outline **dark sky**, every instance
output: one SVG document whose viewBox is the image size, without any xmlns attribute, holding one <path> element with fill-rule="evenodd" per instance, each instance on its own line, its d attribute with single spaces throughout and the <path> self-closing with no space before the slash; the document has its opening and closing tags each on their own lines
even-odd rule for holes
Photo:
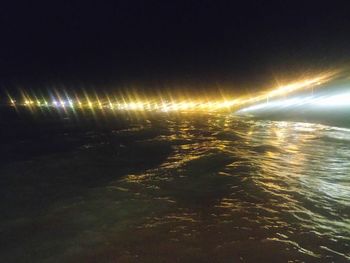
<svg viewBox="0 0 350 263">
<path fill-rule="evenodd" d="M 164 85 L 168 83 L 222 84 L 232 83 L 239 87 L 266 81 L 275 77 L 305 70 L 315 70 L 346 62 L 350 52 L 350 18 L 348 6 L 338 6 L 332 1 L 305 2 L 285 1 L 274 3 L 267 1 L 257 1 L 244 4 L 237 1 L 217 1 L 195 0 L 180 1 L 124 0 L 107 4 L 97 1 L 93 4 L 82 1 L 48 1 L 41 3 L 34 1 L 27 1 L 2 3 L 0 9 L 0 81 L 2 86 L 38 84 L 60 82 L 69 84 L 77 82 L 107 84 L 155 84 Z"/>
</svg>

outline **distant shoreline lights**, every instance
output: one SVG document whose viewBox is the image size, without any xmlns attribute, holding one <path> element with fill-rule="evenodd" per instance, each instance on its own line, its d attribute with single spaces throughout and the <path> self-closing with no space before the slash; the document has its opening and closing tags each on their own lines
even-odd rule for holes
<svg viewBox="0 0 350 263">
<path fill-rule="evenodd" d="M 118 99 L 106 96 L 102 99 L 95 95 L 93 99 L 88 96 L 83 96 L 82 98 L 57 95 L 48 99 L 25 95 L 23 91 L 22 99 L 17 100 L 8 95 L 10 105 L 14 107 L 44 108 L 71 109 L 109 110 L 124 111 L 140 111 L 171 112 L 178 112 L 195 111 L 204 112 L 221 111 L 235 109 L 237 110 L 252 107 L 257 103 L 264 101 L 268 101 L 273 98 L 287 95 L 303 89 L 313 88 L 329 81 L 335 76 L 336 72 L 328 72 L 312 78 L 309 78 L 278 87 L 268 92 L 260 93 L 255 96 L 247 97 L 238 97 L 234 99 L 219 98 L 214 100 L 196 98 L 194 99 L 173 99 L 171 100 L 162 98 L 149 100 L 141 99 L 120 98 Z"/>
</svg>

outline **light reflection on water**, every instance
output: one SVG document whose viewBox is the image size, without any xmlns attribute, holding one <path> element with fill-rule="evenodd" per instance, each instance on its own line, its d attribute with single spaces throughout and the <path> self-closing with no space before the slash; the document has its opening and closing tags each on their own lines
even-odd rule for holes
<svg viewBox="0 0 350 263">
<path fill-rule="evenodd" d="M 138 128 L 123 130 L 113 134 L 122 134 L 126 138 L 131 134 L 142 134 L 135 142 L 146 143 L 147 147 L 165 147 L 171 146 L 171 151 L 154 167 L 128 173 L 120 179 L 112 180 L 105 186 L 93 187 L 77 201 L 58 204 L 48 209 L 47 215 L 35 219 L 48 224 L 55 218 L 60 221 L 57 225 L 70 234 L 59 236 L 56 241 L 54 233 L 47 241 L 47 234 L 36 234 L 34 240 L 44 247 L 40 251 L 50 250 L 52 255 L 43 258 L 45 262 L 73 261 L 88 262 L 260 262 L 345 262 L 350 259 L 350 131 L 316 124 L 289 122 L 260 121 L 219 115 L 215 116 L 187 117 L 183 119 L 167 117 L 167 122 L 151 120 Z M 151 136 L 142 136 L 144 131 L 156 130 Z M 53 252 L 57 246 L 56 242 L 61 242 L 58 252 Z M 122 148 L 134 147 L 132 143 Z"/>
<path fill-rule="evenodd" d="M 181 200 L 178 205 L 207 215 L 204 220 L 200 215 L 195 219 L 181 212 L 177 216 L 176 223 L 167 216 L 156 219 L 155 228 L 159 222 L 171 228 L 177 224 L 193 229 L 197 227 L 186 225 L 188 220 L 204 230 L 197 233 L 199 240 L 208 228 L 216 228 L 219 232 L 211 238 L 217 238 L 217 246 L 227 245 L 233 242 L 243 243 L 245 238 L 262 242 L 279 242 L 280 244 L 267 245 L 272 250 L 263 253 L 274 255 L 280 245 L 287 251 L 297 249 L 290 255 L 284 255 L 287 259 L 314 260 L 323 259 L 333 250 L 332 256 L 342 256 L 342 260 L 349 259 L 350 255 L 345 253 L 349 248 L 350 233 L 349 208 L 350 185 L 347 177 L 350 172 L 350 148 L 346 141 L 341 145 L 328 142 L 327 138 L 333 138 L 336 130 L 322 125 L 302 123 L 257 121 L 252 122 L 227 118 L 219 125 L 213 120 L 208 120 L 208 128 L 202 131 L 185 122 L 178 126 L 176 122 L 168 125 L 179 135 L 162 136 L 161 140 L 172 141 L 184 139 L 188 140 L 187 144 L 174 145 L 174 153 L 158 168 L 148 174 L 144 179 L 144 184 L 155 184 L 159 186 L 159 191 L 172 199 Z M 221 227 L 232 235 L 224 241 L 219 233 Z M 236 228 L 245 230 L 247 236 L 243 238 L 234 234 Z M 238 248 L 233 247 L 232 254 L 244 254 L 247 248 Z M 350 134 L 349 130 L 342 130 L 342 134 L 335 139 L 341 140 Z M 259 244 L 252 243 L 250 249 L 252 250 Z M 206 198 L 212 199 L 212 204 L 208 205 Z M 196 200 L 195 204 L 188 205 L 191 201 Z M 171 126 L 176 125 L 178 130 Z M 337 154 L 340 146 L 341 152 Z"/>
</svg>

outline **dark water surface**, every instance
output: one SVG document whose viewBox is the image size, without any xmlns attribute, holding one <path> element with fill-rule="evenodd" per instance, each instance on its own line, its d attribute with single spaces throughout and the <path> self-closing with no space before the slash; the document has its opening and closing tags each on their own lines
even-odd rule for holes
<svg viewBox="0 0 350 263">
<path fill-rule="evenodd" d="M 75 117 L 62 114 L 36 117 L 6 115 L 1 122 L 0 176 L 1 194 L 0 262 L 196 262 L 350 262 L 350 130 L 317 124 L 249 119 L 220 114 L 197 115 L 193 114 L 138 116 L 98 116 L 94 115 Z"/>
</svg>

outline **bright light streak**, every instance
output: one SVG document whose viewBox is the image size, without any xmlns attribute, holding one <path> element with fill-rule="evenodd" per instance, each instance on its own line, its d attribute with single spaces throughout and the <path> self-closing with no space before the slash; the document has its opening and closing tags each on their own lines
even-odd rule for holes
<svg viewBox="0 0 350 263">
<path fill-rule="evenodd" d="M 327 97 L 322 97 L 315 101 L 314 102 L 315 105 L 325 107 L 339 107 L 350 106 L 350 92 L 348 93 L 339 94 Z"/>
<path fill-rule="evenodd" d="M 279 110 L 287 108 L 294 108 L 303 107 L 304 109 L 308 107 L 316 108 L 343 107 L 350 107 L 350 92 L 346 92 L 348 93 L 343 93 L 334 95 L 322 96 L 310 96 L 298 97 L 281 100 L 271 101 L 266 103 L 262 103 L 244 108 L 238 111 L 237 113 L 255 112 L 260 111 L 264 111 Z"/>
<path fill-rule="evenodd" d="M 339 72 L 337 71 L 331 71 L 319 75 L 315 77 L 306 79 L 299 81 L 280 86 L 275 89 L 256 96 L 250 98 L 242 99 L 239 103 L 240 105 L 244 105 L 261 102 L 262 101 L 268 101 L 277 97 L 284 96 L 295 92 L 304 89 L 309 89 L 322 84 L 328 82 L 334 78 Z"/>
</svg>

